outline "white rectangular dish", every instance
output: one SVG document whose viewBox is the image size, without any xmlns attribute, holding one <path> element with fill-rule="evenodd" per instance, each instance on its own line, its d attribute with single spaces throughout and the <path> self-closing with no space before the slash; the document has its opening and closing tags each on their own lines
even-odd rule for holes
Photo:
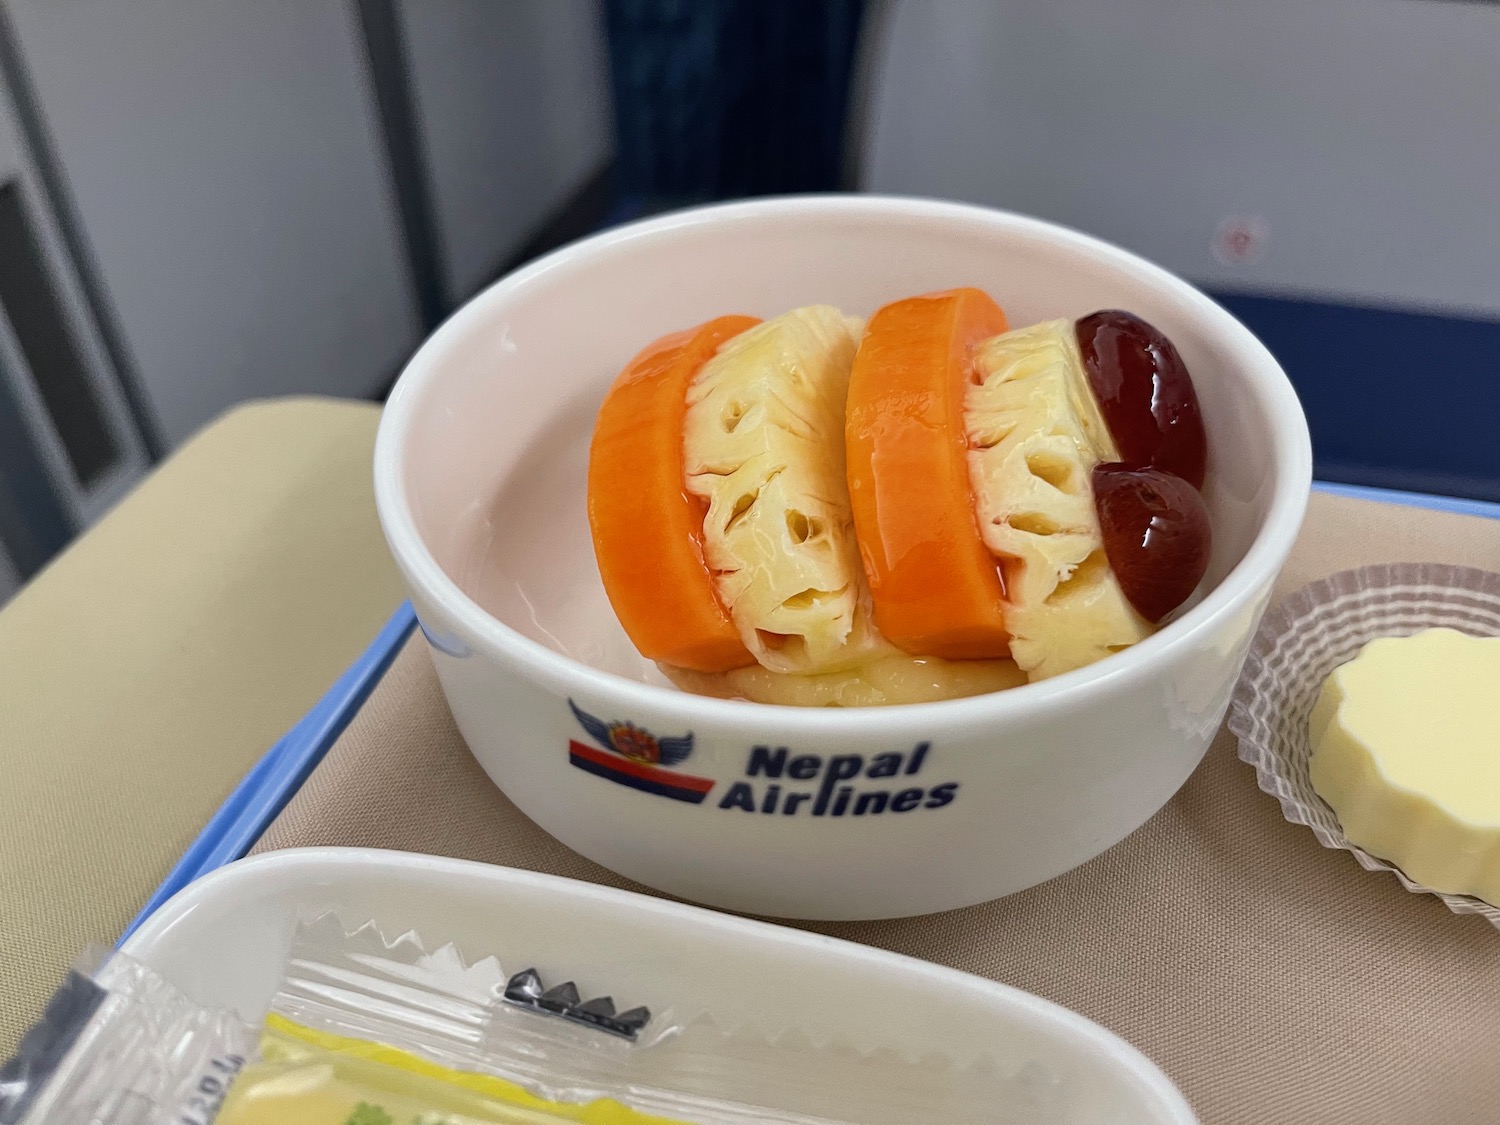
<svg viewBox="0 0 1500 1125">
<path fill-rule="evenodd" d="M 297 921 L 334 909 L 350 924 L 373 920 L 391 937 L 415 929 L 429 941 L 454 942 L 471 959 L 495 954 L 509 972 L 535 966 L 546 980 L 566 979 L 659 1009 L 730 1011 L 773 1035 L 798 1028 L 815 1042 L 830 1041 L 864 1050 L 884 1045 L 917 1057 L 938 1053 L 961 1065 L 989 1062 L 1028 1104 L 1028 1125 L 1194 1125 L 1197 1119 L 1172 1083 L 1140 1053 L 1107 1030 L 1046 1000 L 956 970 L 830 938 L 558 877 L 436 857 L 361 849 L 305 849 L 237 861 L 188 886 L 146 921 L 122 946 L 122 951 L 147 963 L 202 1004 L 233 1008 L 248 1018 L 259 1018 L 276 989 Z M 1000 1106 L 995 1120 L 1012 1120 Z"/>
</svg>

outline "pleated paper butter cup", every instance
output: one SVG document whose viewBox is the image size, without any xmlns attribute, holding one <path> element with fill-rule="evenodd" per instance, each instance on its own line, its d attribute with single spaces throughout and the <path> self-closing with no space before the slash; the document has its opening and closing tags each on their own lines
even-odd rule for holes
<svg viewBox="0 0 1500 1125">
<path fill-rule="evenodd" d="M 1308 826 L 1325 847 L 1349 851 L 1365 870 L 1392 872 L 1410 892 L 1435 894 L 1455 913 L 1481 915 L 1500 929 L 1500 909 L 1473 897 L 1439 892 L 1416 883 L 1391 864 L 1350 843 L 1331 808 L 1314 792 L 1309 773 L 1311 714 L 1325 679 L 1340 665 L 1354 658 L 1366 643 L 1381 637 L 1407 636 L 1432 627 L 1446 627 L 1477 636 L 1500 636 L 1500 574 L 1467 567 L 1413 563 L 1377 565 L 1341 572 L 1303 587 L 1268 612 L 1257 634 L 1231 704 L 1229 728 L 1239 741 L 1239 757 L 1255 768 L 1260 788 L 1278 799 L 1287 821 Z"/>
</svg>

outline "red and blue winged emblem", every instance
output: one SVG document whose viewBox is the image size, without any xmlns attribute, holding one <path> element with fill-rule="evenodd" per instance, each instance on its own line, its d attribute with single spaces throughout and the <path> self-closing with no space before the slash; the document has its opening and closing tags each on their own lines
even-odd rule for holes
<svg viewBox="0 0 1500 1125">
<path fill-rule="evenodd" d="M 691 732 L 677 737 L 657 737 L 648 730 L 628 721 L 605 721 L 584 711 L 569 698 L 569 707 L 582 728 L 599 746 L 592 746 L 570 739 L 570 764 L 605 779 L 646 792 L 692 803 L 701 803 L 714 786 L 713 780 L 688 776 L 671 769 L 687 759 L 693 751 L 694 737 Z"/>
<path fill-rule="evenodd" d="M 628 722 L 607 723 L 583 711 L 570 699 L 570 708 L 584 730 L 604 747 L 611 749 L 630 760 L 667 767 L 676 766 L 689 757 L 692 751 L 694 738 L 691 733 L 673 738 L 657 738 L 648 731 Z"/>
</svg>

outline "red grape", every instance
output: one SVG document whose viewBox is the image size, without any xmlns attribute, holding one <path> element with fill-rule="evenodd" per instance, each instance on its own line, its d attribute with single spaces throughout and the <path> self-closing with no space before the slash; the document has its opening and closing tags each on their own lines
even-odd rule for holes
<svg viewBox="0 0 1500 1125">
<path fill-rule="evenodd" d="M 1201 489 L 1205 476 L 1206 442 L 1199 405 L 1188 371 L 1173 344 L 1156 328 L 1132 314 L 1118 310 L 1103 310 L 1077 320 L 1076 333 L 1091 387 L 1121 454 L 1121 463 L 1136 468 L 1153 467 L 1172 473 Z"/>
<path fill-rule="evenodd" d="M 1207 509 L 1198 491 L 1184 479 L 1155 468 L 1136 468 L 1118 462 L 1096 465 L 1091 479 L 1107 558 L 1127 599 L 1146 620 L 1157 623 L 1189 597 L 1206 572 L 1211 542 L 1211 529 Z"/>
</svg>

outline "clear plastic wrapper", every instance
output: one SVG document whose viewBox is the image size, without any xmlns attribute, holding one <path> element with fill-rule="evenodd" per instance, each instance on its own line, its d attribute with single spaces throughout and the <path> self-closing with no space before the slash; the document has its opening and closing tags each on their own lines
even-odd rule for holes
<svg viewBox="0 0 1500 1125">
<path fill-rule="evenodd" d="M 201 1008 L 143 966 L 117 954 L 74 971 L 17 1057 L 0 1074 L 0 1125 L 535 1125 L 564 1121 L 603 1125 L 893 1125 L 914 1122 L 1026 1122 L 1049 1092 L 986 1064 L 957 1067 L 939 1056 L 916 1057 L 891 1049 L 861 1051 L 794 1032 L 770 1036 L 732 1012 L 659 1010 L 594 994 L 593 981 L 550 980 L 528 968 L 503 967 L 493 956 L 470 962 L 451 944 L 430 949 L 413 933 L 389 941 L 372 923 L 351 931 L 331 913 L 299 926 L 279 989 L 262 1024 Z"/>
<path fill-rule="evenodd" d="M 428 950 L 414 933 L 389 942 L 373 924 L 348 934 L 338 917 L 327 915 L 301 927 L 268 1023 L 266 1063 L 249 1068 L 225 1113 L 250 1103 L 252 1083 L 277 1076 L 275 1037 L 312 1044 L 326 1036 L 377 1041 L 443 1068 L 446 1076 L 464 1075 L 496 1096 L 533 1098 L 526 1108 L 542 1115 L 514 1120 L 579 1120 L 605 1125 L 666 1122 L 699 1125 L 859 1123 L 996 1121 L 993 1074 L 986 1066 L 959 1068 L 940 1058 L 913 1059 L 889 1050 L 863 1053 L 796 1034 L 773 1038 L 726 1012 L 657 1010 L 635 1002 L 650 998 L 597 996 L 594 982 L 545 979 L 526 966 L 514 971 L 491 957 L 469 963 L 453 945 Z M 273 1117 L 225 1119 L 224 1125 L 260 1125 Z"/>
<path fill-rule="evenodd" d="M 23 1039 L 15 1056 L 0 1068 L 0 1125 L 207 1125 L 215 1120 L 226 1094 L 248 1059 L 256 1053 L 257 1030 L 235 1014 L 202 1008 L 144 966 L 122 955 L 90 950 L 70 971 L 40 1020 Z"/>
</svg>

